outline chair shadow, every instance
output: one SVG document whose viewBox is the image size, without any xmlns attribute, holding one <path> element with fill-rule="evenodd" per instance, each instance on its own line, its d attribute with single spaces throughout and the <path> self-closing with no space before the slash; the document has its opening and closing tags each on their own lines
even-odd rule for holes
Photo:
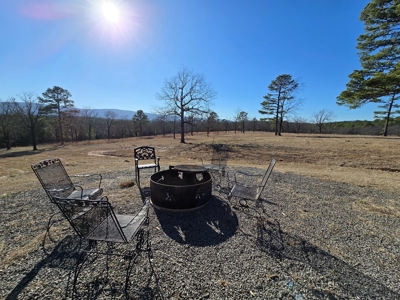
<svg viewBox="0 0 400 300">
<path fill-rule="evenodd" d="M 235 213 L 231 210 L 229 205 L 224 201 L 213 195 L 208 204 L 201 208 L 193 211 L 185 212 L 172 212 L 163 210 L 155 209 L 154 210 L 164 232 L 172 239 L 181 244 L 188 244 L 201 247 L 222 243 L 234 235 L 238 227 L 238 219 Z"/>
<path fill-rule="evenodd" d="M 400 299 L 400 294 L 387 287 L 373 278 L 362 273 L 352 266 L 323 250 L 318 248 L 307 241 L 282 231 L 278 221 L 257 220 L 257 238 L 256 243 L 260 250 L 269 255 L 275 258 L 282 259 L 288 259 L 300 262 L 308 265 L 320 274 L 337 282 L 351 297 L 363 299 Z M 317 298 L 324 298 L 335 299 L 333 295 L 326 291 L 315 289 L 311 291 Z"/>
<path fill-rule="evenodd" d="M 45 268 L 60 268 L 65 269 L 71 271 L 69 272 L 68 281 L 74 280 L 71 277 L 73 272 L 78 255 L 79 243 L 75 237 L 68 235 L 56 245 L 50 254 L 36 264 L 19 282 L 7 296 L 5 300 L 17 299 L 20 294 L 29 284 L 38 275 L 39 271 Z"/>
</svg>

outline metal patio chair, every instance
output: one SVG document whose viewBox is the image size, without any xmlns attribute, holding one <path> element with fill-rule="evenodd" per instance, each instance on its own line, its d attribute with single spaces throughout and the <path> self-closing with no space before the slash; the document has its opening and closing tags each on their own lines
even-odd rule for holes
<svg viewBox="0 0 400 300">
<path fill-rule="evenodd" d="M 74 175 L 70 177 L 78 177 L 82 178 L 85 177 L 98 176 L 98 186 L 86 189 L 79 185 L 74 184 L 65 169 L 60 159 L 58 158 L 51 159 L 43 160 L 35 164 L 32 164 L 31 167 L 51 201 L 53 201 L 53 197 L 86 199 L 95 199 L 102 195 L 103 190 L 101 187 L 102 176 L 98 174 Z"/>
<path fill-rule="evenodd" d="M 103 192 L 101 185 L 102 176 L 100 174 L 74 175 L 70 177 L 77 177 L 84 178 L 95 176 L 99 184 L 95 187 L 84 189 L 82 186 L 74 184 L 65 169 L 60 159 L 57 158 L 39 161 L 37 164 L 32 164 L 31 167 L 38 179 L 51 202 L 54 203 L 53 199 L 54 197 L 69 198 L 74 198 L 84 200 L 99 198 Z M 42 244 L 44 250 L 45 252 L 45 243 L 47 235 L 48 235 L 51 241 L 50 230 L 53 223 L 54 225 L 53 217 L 61 212 L 58 212 L 51 215 L 48 221 L 44 238 Z"/>
<path fill-rule="evenodd" d="M 132 215 L 125 215 L 115 214 L 110 202 L 105 195 L 100 198 L 95 200 L 87 200 L 53 197 L 53 201 L 58 207 L 79 237 L 82 245 L 84 241 L 88 242 L 88 246 L 81 252 L 92 254 L 94 253 L 107 255 L 107 277 L 108 275 L 108 255 L 115 255 L 122 256 L 130 259 L 126 273 L 125 292 L 129 283 L 129 277 L 131 270 L 131 260 L 143 250 L 143 245 L 147 240 L 147 249 L 144 251 L 150 251 L 148 235 L 148 230 L 146 237 L 144 226 L 148 224 L 148 217 L 149 203 L 147 200 L 138 212 Z M 114 243 L 133 245 L 128 251 L 115 252 Z M 79 272 L 85 260 L 78 259 L 75 272 L 74 285 L 74 290 L 78 279 Z M 98 242 L 106 244 L 106 251 L 97 251 Z"/>
<path fill-rule="evenodd" d="M 221 186 L 223 176 L 228 176 L 226 170 L 229 154 L 229 149 L 227 145 L 223 144 L 212 144 L 213 152 L 211 157 L 202 157 L 202 164 L 207 170 L 211 175 L 216 186 L 219 187 Z"/>
<path fill-rule="evenodd" d="M 251 174 L 244 172 L 240 171 L 236 171 L 234 175 L 234 183 L 232 188 L 228 196 L 228 200 L 234 197 L 239 198 L 239 203 L 243 206 L 247 206 L 247 200 L 257 201 L 265 187 L 268 180 L 276 163 L 276 159 L 272 159 L 269 164 L 268 168 L 264 174 Z M 240 176 L 242 180 L 238 180 Z"/>
<path fill-rule="evenodd" d="M 159 171 L 160 171 L 160 167 L 159 160 L 160 162 L 160 157 L 156 156 L 155 149 L 154 147 L 144 146 L 140 147 L 138 147 L 134 149 L 135 168 L 135 176 L 137 184 L 140 185 L 140 170 L 143 169 L 150 168 L 154 168 L 154 172 Z"/>
</svg>

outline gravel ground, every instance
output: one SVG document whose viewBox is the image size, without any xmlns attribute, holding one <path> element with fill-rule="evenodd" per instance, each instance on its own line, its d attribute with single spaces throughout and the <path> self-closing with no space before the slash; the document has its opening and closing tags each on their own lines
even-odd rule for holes
<svg viewBox="0 0 400 300">
<path fill-rule="evenodd" d="M 257 203 L 249 203 L 248 208 L 227 200 L 227 182 L 222 182 L 222 188 L 215 188 L 210 203 L 201 209 L 183 213 L 173 213 L 150 208 L 148 232 L 151 251 L 141 252 L 133 261 L 133 267 L 129 267 L 129 260 L 118 256 L 109 257 L 107 272 L 105 255 L 89 255 L 81 267 L 74 292 L 75 267 L 78 257 L 79 241 L 67 223 L 58 215 L 53 218 L 57 221 L 50 230 L 50 239 L 43 240 L 48 218 L 57 211 L 40 188 L 1 197 L 0 299 L 241 299 L 400 299 L 400 220 L 398 195 L 387 193 L 369 188 L 317 180 L 292 174 L 273 172 L 268 185 Z M 121 189 L 119 184 L 133 178 L 133 174 L 124 171 L 103 174 L 103 186 L 117 213 L 133 214 L 149 196 L 149 174 L 142 172 L 142 194 L 137 186 Z M 124 293 L 126 271 L 130 272 L 128 290 Z M 248 172 L 260 172 L 256 168 Z"/>
</svg>

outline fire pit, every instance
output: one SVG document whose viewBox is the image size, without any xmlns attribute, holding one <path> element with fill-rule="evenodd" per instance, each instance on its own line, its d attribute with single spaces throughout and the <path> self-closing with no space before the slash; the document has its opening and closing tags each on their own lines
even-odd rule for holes
<svg viewBox="0 0 400 300">
<path fill-rule="evenodd" d="M 210 175 L 204 167 L 193 165 L 179 165 L 175 166 L 170 166 L 169 170 L 158 172 L 152 175 L 150 180 L 151 196 L 151 201 L 153 206 L 158 209 L 174 210 L 178 211 L 185 210 L 191 210 L 200 208 L 207 204 L 211 198 L 212 188 L 212 180 Z"/>
</svg>

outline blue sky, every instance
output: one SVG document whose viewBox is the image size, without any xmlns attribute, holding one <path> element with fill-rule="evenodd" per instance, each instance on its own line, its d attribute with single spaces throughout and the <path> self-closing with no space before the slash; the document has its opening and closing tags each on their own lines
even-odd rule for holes
<svg viewBox="0 0 400 300">
<path fill-rule="evenodd" d="M 350 73 L 360 67 L 356 46 L 358 36 L 365 31 L 359 15 L 369 0 L 265 0 L 260 1 L 230 0 L 108 0 L 120 9 L 118 22 L 108 21 L 102 11 L 103 0 L 4 0 L 0 12 L 0 99 L 4 100 L 26 92 L 33 92 L 39 95 L 49 87 L 60 86 L 70 91 L 76 107 L 109 108 L 144 111 L 150 113 L 165 103 L 155 97 L 163 86 L 164 80 L 176 75 L 183 66 L 203 75 L 213 86 L 218 95 L 211 107 L 221 118 L 232 119 L 238 110 L 247 112 L 250 118 L 263 116 L 258 113 L 269 84 L 280 74 L 290 74 L 305 85 L 297 95 L 304 103 L 296 115 L 309 120 L 314 112 L 324 109 L 333 111 L 336 121 L 349 120 L 372 120 L 375 105 L 370 104 L 360 109 L 352 110 L 336 105 L 336 98 L 345 88 Z"/>
</svg>

